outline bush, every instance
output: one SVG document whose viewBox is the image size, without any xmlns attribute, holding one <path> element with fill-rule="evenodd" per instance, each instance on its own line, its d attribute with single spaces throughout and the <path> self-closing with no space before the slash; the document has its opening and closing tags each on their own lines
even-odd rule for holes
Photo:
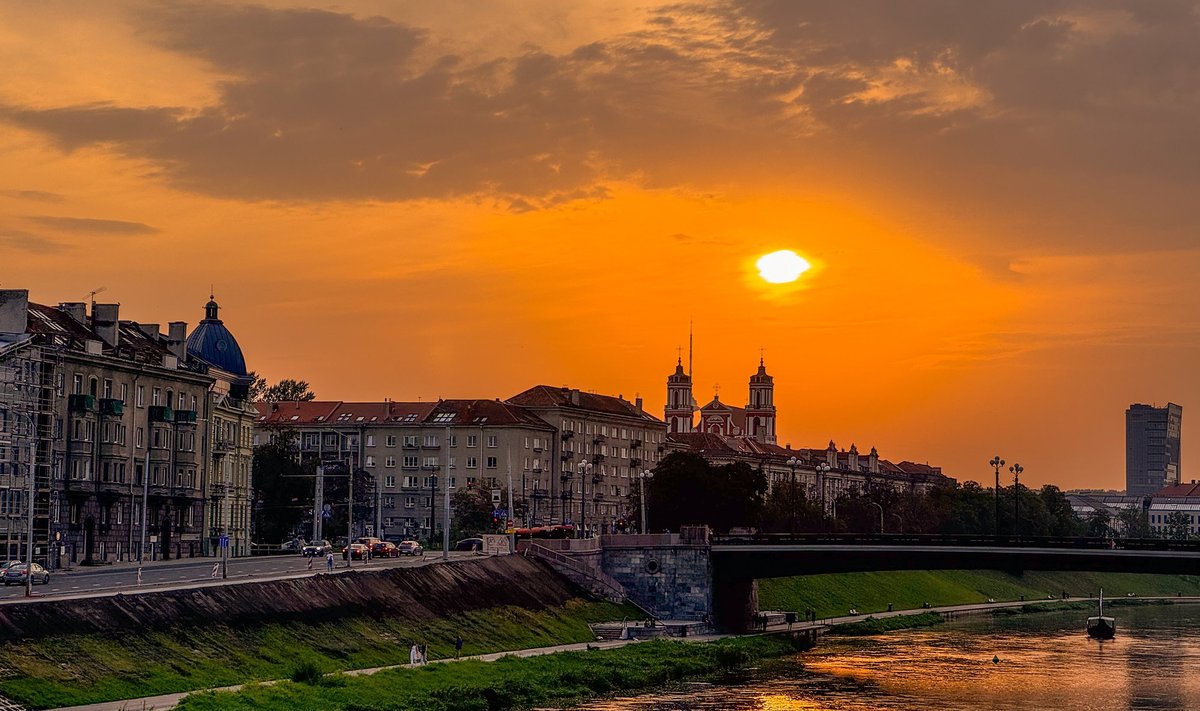
<svg viewBox="0 0 1200 711">
<path fill-rule="evenodd" d="M 314 685 L 320 684 L 323 678 L 323 673 L 317 664 L 311 660 L 304 660 L 295 665 L 290 673 L 290 677 L 293 682 Z"/>
<path fill-rule="evenodd" d="M 739 647 L 722 645 L 716 649 L 715 657 L 718 665 L 721 669 L 728 670 L 739 669 L 750 663 L 750 656 L 747 651 Z"/>
</svg>

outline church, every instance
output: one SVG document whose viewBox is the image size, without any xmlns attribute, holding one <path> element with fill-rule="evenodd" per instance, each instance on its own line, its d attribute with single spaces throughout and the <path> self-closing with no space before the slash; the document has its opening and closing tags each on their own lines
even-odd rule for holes
<svg viewBox="0 0 1200 711">
<path fill-rule="evenodd" d="M 674 373 L 668 377 L 667 402 L 665 413 L 669 433 L 684 433 L 699 432 L 728 437 L 748 437 L 765 444 L 776 445 L 776 410 L 774 402 L 774 378 L 767 373 L 762 357 L 756 373 L 750 376 L 748 404 L 743 408 L 721 402 L 719 394 L 714 394 L 712 401 L 699 408 L 699 425 L 695 423 L 696 406 L 692 391 L 692 379 L 690 374 L 685 372 L 680 358 Z"/>
</svg>

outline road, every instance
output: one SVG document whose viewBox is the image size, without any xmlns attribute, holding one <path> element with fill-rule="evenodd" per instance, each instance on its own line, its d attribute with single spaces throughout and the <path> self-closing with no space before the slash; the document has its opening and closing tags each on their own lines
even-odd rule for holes
<svg viewBox="0 0 1200 711">
<path fill-rule="evenodd" d="M 121 563 L 92 567 L 78 567 L 65 571 L 53 571 L 49 585 L 33 585 L 34 600 L 67 599 L 158 590 L 187 588 L 301 577 L 326 570 L 325 559 L 307 559 L 298 554 L 286 555 L 229 559 L 228 564 L 228 578 L 212 577 L 213 567 L 219 561 L 214 558 L 202 558 L 149 562 L 142 566 L 141 581 L 139 585 L 137 563 Z M 422 557 L 405 557 L 352 562 L 350 569 L 379 569 L 395 567 L 415 567 L 443 560 L 440 552 L 430 552 Z M 24 585 L 0 587 L 0 605 L 24 602 Z M 468 552 L 450 552 L 450 560 L 471 559 L 475 554 Z M 347 563 L 335 555 L 335 572 L 347 571 Z M 312 570 L 307 568 L 312 560 Z"/>
</svg>

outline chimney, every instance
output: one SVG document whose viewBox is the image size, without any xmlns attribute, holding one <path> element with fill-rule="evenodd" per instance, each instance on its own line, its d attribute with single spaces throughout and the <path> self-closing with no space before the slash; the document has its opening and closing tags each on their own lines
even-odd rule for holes
<svg viewBox="0 0 1200 711">
<path fill-rule="evenodd" d="M 92 303 L 92 327 L 95 332 L 105 343 L 114 348 L 118 345 L 119 337 L 119 322 L 118 318 L 119 304 L 104 304 Z"/>
<path fill-rule="evenodd" d="M 580 391 L 577 389 L 570 389 L 570 401 L 572 405 L 579 406 L 580 404 Z"/>
<path fill-rule="evenodd" d="M 869 454 L 869 459 L 868 468 L 871 473 L 879 473 L 879 456 L 876 448 L 872 447 Z"/>
<path fill-rule="evenodd" d="M 837 468 L 838 464 L 837 457 L 837 449 L 833 440 L 830 440 L 826 453 L 827 464 L 832 468 Z"/>
<path fill-rule="evenodd" d="M 160 333 L 160 325 L 156 323 L 152 324 L 138 323 L 138 328 L 144 335 L 152 340 L 157 341 Z"/>
<path fill-rule="evenodd" d="M 639 413 L 643 413 L 643 398 L 639 396 L 635 398 L 635 405 L 636 409 Z"/>
<path fill-rule="evenodd" d="M 22 334 L 26 332 L 28 327 L 28 290 L 22 289 L 0 289 L 0 333 L 17 334 Z"/>
<path fill-rule="evenodd" d="M 175 321 L 169 323 L 168 347 L 175 356 L 182 361 L 185 357 L 185 344 L 187 332 L 187 326 L 186 322 Z"/>
<path fill-rule="evenodd" d="M 83 302 L 65 302 L 59 304 L 59 310 L 67 314 L 76 321 L 81 324 L 86 324 L 86 304 Z"/>
<path fill-rule="evenodd" d="M 859 454 L 855 444 L 852 443 L 848 457 L 849 469 L 853 471 L 859 471 Z"/>
</svg>

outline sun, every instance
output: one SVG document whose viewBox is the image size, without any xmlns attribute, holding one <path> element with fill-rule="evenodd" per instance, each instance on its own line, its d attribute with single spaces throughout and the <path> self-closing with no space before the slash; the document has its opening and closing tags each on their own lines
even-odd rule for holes
<svg viewBox="0 0 1200 711">
<path fill-rule="evenodd" d="M 756 263 L 761 278 L 770 283 L 779 284 L 796 281 L 802 274 L 810 269 L 811 264 L 791 250 L 781 250 L 761 256 Z"/>
</svg>

